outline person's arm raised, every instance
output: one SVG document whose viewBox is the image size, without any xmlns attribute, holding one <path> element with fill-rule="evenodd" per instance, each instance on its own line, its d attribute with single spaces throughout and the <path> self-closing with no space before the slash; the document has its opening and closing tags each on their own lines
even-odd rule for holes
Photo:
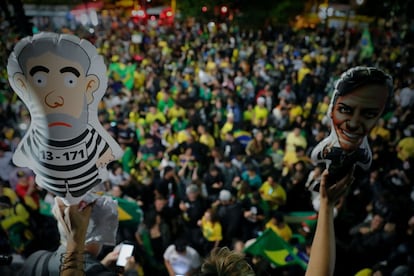
<svg viewBox="0 0 414 276">
<path fill-rule="evenodd" d="M 306 276 L 328 276 L 334 274 L 336 248 L 335 245 L 334 220 L 334 215 L 333 211 L 336 203 L 346 192 L 354 179 L 352 171 L 346 175 L 343 179 L 334 184 L 329 186 L 327 184 L 328 172 L 326 169 L 322 175 L 320 187 L 320 207 L 319 209 L 316 230 L 310 253 L 310 258 L 307 270 L 306 271 Z"/>
<path fill-rule="evenodd" d="M 84 266 L 84 252 L 86 233 L 92 209 L 92 205 L 81 206 L 83 204 L 67 206 L 62 202 L 62 200 L 56 197 L 55 202 L 56 205 L 53 210 L 55 216 L 58 222 L 60 228 L 62 228 L 65 235 L 66 243 L 66 252 L 62 254 L 60 266 L 60 276 L 72 276 L 85 275 Z"/>
</svg>

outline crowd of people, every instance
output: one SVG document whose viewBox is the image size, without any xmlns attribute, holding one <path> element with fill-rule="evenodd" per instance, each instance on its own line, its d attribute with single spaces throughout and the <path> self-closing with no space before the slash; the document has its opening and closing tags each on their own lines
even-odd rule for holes
<svg viewBox="0 0 414 276">
<path fill-rule="evenodd" d="M 108 165 L 109 179 L 95 187 L 96 192 L 136 202 L 143 211 L 143 221 L 135 225 L 119 226 L 117 242 L 128 241 L 136 244 L 135 259 L 144 275 L 190 275 L 199 268 L 204 258 L 215 248 L 228 247 L 242 253 L 247 243 L 269 228 L 309 255 L 315 228 L 305 222 L 290 224 L 284 217 L 295 212 L 319 212 L 318 193 L 314 186 L 320 179 L 323 168 L 315 165 L 309 157 L 313 148 L 329 134 L 331 128 L 327 115 L 335 83 L 344 71 L 357 65 L 376 66 L 393 76 L 393 94 L 383 115 L 368 136 L 372 152 L 372 165 L 368 171 L 355 170 L 356 178 L 349 191 L 335 206 L 335 227 L 338 259 L 335 269 L 336 275 L 353 275 L 363 269 L 387 274 L 413 270 L 414 191 L 412 187 L 414 159 L 414 112 L 414 52 L 412 23 L 393 18 L 382 25 L 372 25 L 370 29 L 375 50 L 372 56 L 361 56 L 361 27 L 293 31 L 286 27 L 246 30 L 227 24 L 177 23 L 173 26 L 138 26 L 128 20 L 105 20 L 92 35 L 74 31 L 76 35 L 90 40 L 104 57 L 109 77 L 108 89 L 98 109 L 99 120 L 125 151 L 121 159 Z M 30 124 L 30 117 L 24 104 L 18 100 L 6 83 L 2 83 L 0 170 L 2 182 L 0 193 L 2 237 L 1 244 L 2 255 L 17 253 L 26 258 L 38 249 L 55 250 L 59 245 L 59 234 L 53 218 L 41 214 L 41 209 L 53 202 L 53 196 L 36 185 L 33 172 L 14 166 L 11 162 L 12 154 Z M 253 256 L 246 256 L 257 275 L 304 274 L 299 268 L 275 267 L 266 260 Z M 4 43 L 9 54 L 16 42 L 14 38 Z M 97 258 L 105 259 L 105 254 L 114 248 L 104 248 Z M 305 241 L 298 243 L 295 234 L 302 236 Z M 50 31 L 47 27 L 39 26 L 41 31 Z M 51 243 L 41 243 L 46 236 Z"/>
</svg>

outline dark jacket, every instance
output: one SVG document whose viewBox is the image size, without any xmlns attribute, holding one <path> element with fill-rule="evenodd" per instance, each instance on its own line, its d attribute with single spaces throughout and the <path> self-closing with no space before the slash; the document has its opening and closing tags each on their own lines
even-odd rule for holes
<svg viewBox="0 0 414 276">
<path fill-rule="evenodd" d="M 52 252 L 43 250 L 37 251 L 28 257 L 20 271 L 16 275 L 23 276 L 58 276 L 59 274 L 60 261 L 61 257 L 65 252 L 64 246 L 60 246 L 56 251 Z M 96 275 L 103 276 L 117 276 L 118 274 L 108 269 L 100 263 L 101 262 L 90 254 L 85 254 L 85 276 L 92 276 Z M 130 270 L 123 273 L 124 276 L 138 276 L 137 272 L 133 270 Z"/>
</svg>

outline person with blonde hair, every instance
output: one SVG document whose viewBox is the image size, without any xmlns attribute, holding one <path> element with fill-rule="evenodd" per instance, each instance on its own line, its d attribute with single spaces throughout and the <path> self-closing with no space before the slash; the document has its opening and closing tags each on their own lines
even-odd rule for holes
<svg viewBox="0 0 414 276">
<path fill-rule="evenodd" d="M 217 247 L 212 250 L 210 255 L 205 259 L 201 267 L 200 272 L 198 275 L 203 276 L 217 276 L 221 275 L 230 276 L 237 276 L 241 275 L 246 276 L 254 276 L 255 272 L 245 259 L 243 255 L 235 251 L 230 250 L 228 247 Z"/>
</svg>

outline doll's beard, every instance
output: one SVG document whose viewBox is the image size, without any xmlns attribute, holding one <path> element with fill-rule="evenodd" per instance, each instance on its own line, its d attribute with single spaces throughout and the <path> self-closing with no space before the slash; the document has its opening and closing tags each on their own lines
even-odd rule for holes
<svg viewBox="0 0 414 276">
<path fill-rule="evenodd" d="M 88 118 L 86 108 L 81 114 L 79 118 L 74 117 L 67 114 L 50 114 L 46 116 L 46 121 L 47 119 L 48 124 L 55 122 L 61 122 L 65 124 L 60 126 L 60 124 L 48 127 L 48 131 L 49 139 L 54 140 L 66 140 L 74 138 L 80 135 L 86 130 Z"/>
</svg>

